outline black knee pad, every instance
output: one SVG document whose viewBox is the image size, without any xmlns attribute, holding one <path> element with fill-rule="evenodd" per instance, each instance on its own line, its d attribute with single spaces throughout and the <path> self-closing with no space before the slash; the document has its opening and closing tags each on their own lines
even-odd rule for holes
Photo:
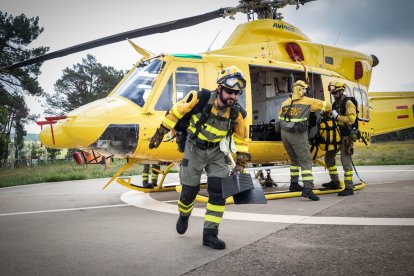
<svg viewBox="0 0 414 276">
<path fill-rule="evenodd" d="M 207 186 L 208 184 L 207 190 L 209 195 L 209 199 L 208 202 L 217 205 L 225 205 L 225 199 L 223 198 L 222 191 L 222 178 L 220 177 L 208 177 L 207 182 Z"/>
<path fill-rule="evenodd" d="M 196 186 L 182 185 L 182 189 L 180 197 L 180 201 L 186 205 L 188 205 L 192 203 L 195 199 L 197 195 L 200 190 L 200 185 Z"/>
</svg>

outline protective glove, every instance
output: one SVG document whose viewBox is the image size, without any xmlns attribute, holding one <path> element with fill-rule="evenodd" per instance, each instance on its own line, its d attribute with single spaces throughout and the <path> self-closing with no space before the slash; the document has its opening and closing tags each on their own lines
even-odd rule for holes
<svg viewBox="0 0 414 276">
<path fill-rule="evenodd" d="M 251 160 L 251 155 L 248 153 L 237 152 L 236 163 L 236 165 L 232 170 L 230 174 L 231 175 L 232 175 L 237 172 L 242 173 L 243 173 L 245 167 L 247 162 Z"/>
<path fill-rule="evenodd" d="M 248 153 L 241 152 L 237 152 L 236 163 L 238 165 L 242 166 L 243 168 L 245 167 L 247 162 L 251 160 L 251 155 Z"/>
<path fill-rule="evenodd" d="M 332 116 L 334 120 L 337 120 L 338 115 L 339 115 L 337 111 L 336 110 L 332 110 Z"/>
<path fill-rule="evenodd" d="M 240 172 L 238 173 L 242 174 L 244 170 L 244 167 L 240 165 L 235 164 L 237 165 L 231 170 L 230 175 L 232 175 L 236 173 L 236 172 Z"/>
<path fill-rule="evenodd" d="M 169 132 L 169 129 L 166 128 L 162 125 L 161 124 L 159 128 L 157 128 L 157 129 L 153 136 L 151 137 L 149 145 L 149 149 L 153 149 L 158 147 L 162 141 L 165 134 Z"/>
</svg>

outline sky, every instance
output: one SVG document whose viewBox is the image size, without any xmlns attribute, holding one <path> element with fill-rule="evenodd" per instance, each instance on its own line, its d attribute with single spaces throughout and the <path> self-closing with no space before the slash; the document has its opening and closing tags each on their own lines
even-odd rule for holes
<svg viewBox="0 0 414 276">
<path fill-rule="evenodd" d="M 413 65 L 414 59 L 414 0 L 317 0 L 306 4 L 297 10 L 295 6 L 287 7 L 281 10 L 285 21 L 297 27 L 314 42 L 358 51 L 368 54 L 375 54 L 379 59 L 379 65 L 373 69 L 370 91 L 414 91 Z M 44 28 L 43 33 L 30 46 L 49 46 L 51 52 L 99 38 L 151 25 L 201 14 L 223 7 L 233 7 L 238 5 L 238 0 L 219 1 L 215 0 L 131 0 L 113 1 L 91 0 L 0 0 L 0 10 L 15 16 L 23 13 L 28 17 L 39 16 L 39 25 Z M 156 54 L 163 53 L 198 53 L 206 51 L 210 45 L 212 50 L 220 48 L 238 25 L 247 22 L 246 14 L 237 14 L 234 20 L 220 18 L 180 30 L 132 39 L 136 44 Z M 125 41 L 44 62 L 41 68 L 42 73 L 39 78 L 39 83 L 47 93 L 52 94 L 54 84 L 62 75 L 62 70 L 82 61 L 88 53 L 94 55 L 101 64 L 108 66 L 112 66 L 119 70 L 128 70 L 141 56 Z M 27 101 L 32 113 L 44 116 L 41 101 L 29 97 Z M 29 133 L 40 133 L 40 128 L 33 123 L 25 127 Z M 217 39 L 213 41 L 218 33 Z"/>
</svg>

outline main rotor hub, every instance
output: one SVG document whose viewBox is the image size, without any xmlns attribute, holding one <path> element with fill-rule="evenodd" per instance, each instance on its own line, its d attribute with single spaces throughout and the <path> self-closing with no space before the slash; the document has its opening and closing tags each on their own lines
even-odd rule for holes
<svg viewBox="0 0 414 276">
<path fill-rule="evenodd" d="M 247 14 L 249 19 L 254 19 L 254 14 L 257 14 L 257 19 L 276 19 L 280 20 L 284 18 L 281 13 L 277 12 L 277 10 L 286 6 L 287 5 L 296 5 L 297 9 L 299 8 L 299 4 L 303 5 L 307 2 L 313 1 L 315 0 L 240 0 L 238 6 L 234 8 L 227 8 L 225 16 L 229 16 L 231 17 L 238 12 L 241 12 Z"/>
</svg>

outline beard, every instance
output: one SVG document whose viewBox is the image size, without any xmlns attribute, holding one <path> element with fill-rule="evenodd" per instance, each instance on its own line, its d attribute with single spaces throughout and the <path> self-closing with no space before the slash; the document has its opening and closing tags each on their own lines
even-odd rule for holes
<svg viewBox="0 0 414 276">
<path fill-rule="evenodd" d="M 229 99 L 226 101 L 226 105 L 229 107 L 233 107 L 235 105 L 236 101 L 232 99 Z"/>
<path fill-rule="evenodd" d="M 235 99 L 226 99 L 223 97 L 223 93 L 222 91 L 219 95 L 221 102 L 225 104 L 225 105 L 229 107 L 233 107 L 235 105 L 236 101 Z"/>
</svg>

